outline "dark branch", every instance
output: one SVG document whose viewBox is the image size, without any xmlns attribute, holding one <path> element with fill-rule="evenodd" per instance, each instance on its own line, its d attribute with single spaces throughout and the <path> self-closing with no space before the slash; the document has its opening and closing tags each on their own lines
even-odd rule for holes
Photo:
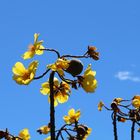
<svg viewBox="0 0 140 140">
<path fill-rule="evenodd" d="M 135 125 L 135 121 L 132 121 L 131 134 L 131 140 L 134 140 L 134 131 Z"/>
<path fill-rule="evenodd" d="M 113 123 L 114 135 L 114 140 L 118 140 L 117 131 L 117 125 L 116 120 L 117 122 L 116 117 L 116 112 L 114 110 L 113 117 Z"/>
<path fill-rule="evenodd" d="M 89 56 L 82 55 L 78 56 L 72 55 L 64 55 L 59 58 L 62 58 L 66 57 L 79 58 L 88 58 Z"/>
<path fill-rule="evenodd" d="M 49 81 L 50 91 L 50 118 L 51 130 L 50 134 L 51 132 L 51 140 L 55 140 L 55 116 L 54 101 L 54 92 L 53 88 L 54 82 L 54 77 L 55 73 L 53 70 L 50 75 Z"/>
<path fill-rule="evenodd" d="M 44 48 L 46 49 L 39 49 L 42 50 L 54 52 L 56 53 L 58 58 L 60 58 L 60 55 L 58 51 L 54 49 Z"/>
<path fill-rule="evenodd" d="M 43 74 L 37 77 L 34 77 L 34 80 L 36 80 L 41 78 L 45 76 L 50 70 L 51 69 L 47 69 Z"/>
</svg>

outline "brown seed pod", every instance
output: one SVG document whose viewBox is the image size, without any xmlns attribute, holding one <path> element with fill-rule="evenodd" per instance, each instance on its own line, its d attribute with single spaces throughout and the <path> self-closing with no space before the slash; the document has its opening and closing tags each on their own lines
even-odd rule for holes
<svg viewBox="0 0 140 140">
<path fill-rule="evenodd" d="M 88 46 L 88 51 L 87 52 L 90 56 L 92 58 L 95 60 L 99 60 L 99 52 L 96 52 L 97 48 L 93 46 Z"/>
<path fill-rule="evenodd" d="M 78 75 L 82 72 L 83 68 L 83 65 L 81 61 L 76 59 L 72 59 L 69 64 L 69 66 L 66 70 L 66 72 L 70 73 L 73 77 L 77 76 Z"/>
</svg>

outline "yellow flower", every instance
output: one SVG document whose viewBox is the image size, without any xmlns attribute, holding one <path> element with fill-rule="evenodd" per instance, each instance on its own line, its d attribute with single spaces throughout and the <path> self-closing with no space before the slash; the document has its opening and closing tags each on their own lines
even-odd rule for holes
<svg viewBox="0 0 140 140">
<path fill-rule="evenodd" d="M 26 128 L 22 130 L 21 130 L 19 134 L 19 137 L 23 139 L 24 140 L 29 140 L 30 139 L 30 135 L 28 129 Z"/>
<path fill-rule="evenodd" d="M 81 114 L 80 110 L 76 111 L 75 112 L 75 108 L 74 110 L 73 108 L 69 110 L 68 115 L 69 116 L 64 116 L 63 118 L 64 120 L 67 124 L 74 123 L 74 122 L 79 120 Z"/>
<path fill-rule="evenodd" d="M 51 64 L 46 67 L 52 70 L 52 71 L 56 71 L 57 72 L 62 76 L 64 75 L 64 70 L 66 70 L 69 66 L 69 62 L 71 61 L 64 59 L 60 59 L 60 58 L 53 64 Z"/>
<path fill-rule="evenodd" d="M 39 41 L 38 40 L 39 34 L 35 33 L 34 36 L 34 43 L 30 45 L 29 44 L 29 48 L 28 51 L 25 52 L 22 57 L 24 58 L 22 59 L 28 59 L 32 58 L 35 54 L 40 55 L 44 54 L 43 53 L 43 52 L 44 51 L 39 49 L 44 49 L 44 46 L 42 46 L 43 40 Z"/>
<path fill-rule="evenodd" d="M 140 100 L 138 99 L 133 99 L 132 101 L 132 105 L 136 108 L 140 108 Z"/>
<path fill-rule="evenodd" d="M 64 103 L 67 102 L 68 98 L 69 98 L 69 94 L 67 94 L 71 92 L 70 90 L 70 86 L 65 82 L 63 82 L 59 83 L 59 81 L 55 76 L 54 80 L 54 84 L 53 88 L 54 92 L 54 105 L 57 106 L 59 102 L 60 103 Z M 42 89 L 41 87 L 40 92 L 44 95 L 50 95 L 50 90 L 49 81 L 46 82 L 42 84 Z M 50 101 L 50 97 L 48 97 L 49 103 Z"/>
<path fill-rule="evenodd" d="M 46 124 L 45 126 L 41 126 L 37 131 L 38 132 L 41 134 L 48 134 L 50 131 L 50 126 L 49 125 L 47 126 Z"/>
<path fill-rule="evenodd" d="M 95 78 L 96 72 L 94 71 L 92 71 L 91 66 L 90 64 L 85 71 L 83 77 L 83 78 L 80 83 L 81 83 L 82 88 L 87 92 L 91 92 L 90 93 L 94 92 L 97 87 L 97 80 Z"/>
<path fill-rule="evenodd" d="M 35 75 L 38 64 L 38 61 L 34 61 L 31 63 L 30 64 L 27 69 L 26 69 L 22 63 L 21 62 L 17 62 L 12 69 L 13 73 L 14 73 L 13 78 L 13 80 L 17 81 L 15 82 L 21 85 L 24 84 L 22 85 L 26 85 L 30 83 L 33 79 Z"/>
<path fill-rule="evenodd" d="M 140 95 L 135 95 L 132 100 L 132 105 L 136 108 L 140 108 Z"/>
<path fill-rule="evenodd" d="M 98 110 L 101 111 L 102 111 L 102 106 L 103 108 L 104 104 L 101 100 L 98 105 Z"/>
</svg>

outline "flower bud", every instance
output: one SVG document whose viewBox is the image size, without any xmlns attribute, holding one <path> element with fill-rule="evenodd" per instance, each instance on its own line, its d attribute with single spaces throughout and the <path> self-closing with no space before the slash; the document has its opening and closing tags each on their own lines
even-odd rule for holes
<svg viewBox="0 0 140 140">
<path fill-rule="evenodd" d="M 72 59 L 69 64 L 69 66 L 66 70 L 66 72 L 70 73 L 73 77 L 77 76 L 78 75 L 82 72 L 83 68 L 83 65 L 81 61 L 76 59 Z"/>
</svg>

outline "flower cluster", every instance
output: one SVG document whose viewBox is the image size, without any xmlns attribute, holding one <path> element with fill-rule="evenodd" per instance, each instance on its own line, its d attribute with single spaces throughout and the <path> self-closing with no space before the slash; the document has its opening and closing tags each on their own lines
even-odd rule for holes
<svg viewBox="0 0 140 140">
<path fill-rule="evenodd" d="M 26 67 L 20 62 L 17 62 L 13 67 L 12 72 L 13 70 L 13 80 L 18 84 L 22 85 L 26 85 L 30 84 L 33 80 L 36 80 L 42 78 L 50 71 L 50 75 L 48 80 L 41 84 L 40 92 L 44 95 L 48 95 L 48 100 L 50 104 L 50 121 L 49 125 L 45 125 L 40 127 L 37 131 L 41 134 L 46 134 L 51 133 L 51 137 L 50 135 L 46 140 L 55 139 L 55 137 L 54 133 L 56 133 L 54 124 L 55 116 L 54 111 L 55 113 L 55 107 L 59 104 L 61 104 L 67 102 L 71 94 L 71 88 L 77 89 L 81 86 L 85 92 L 90 93 L 94 93 L 96 88 L 97 88 L 96 71 L 93 71 L 90 63 L 84 72 L 83 73 L 84 66 L 81 60 L 78 59 L 85 58 L 93 58 L 94 60 L 98 60 L 99 58 L 99 52 L 96 52 L 96 47 L 90 46 L 89 45 L 85 54 L 83 55 L 78 56 L 74 55 L 65 55 L 61 56 L 59 52 L 57 50 L 46 48 L 41 44 L 43 44 L 43 40 L 39 41 L 38 39 L 40 34 L 36 33 L 34 35 L 34 40 L 33 44 L 29 45 L 29 49 L 21 56 L 24 60 L 32 58 L 36 55 L 41 55 L 45 52 L 43 51 L 50 52 L 55 52 L 58 58 L 54 63 L 50 64 L 46 64 L 46 70 L 42 75 L 38 76 L 36 76 L 36 72 L 38 67 L 38 61 L 34 61 L 29 64 L 28 68 L 24 68 Z M 79 119 L 81 114 L 80 110 L 76 111 L 72 109 L 68 111 L 68 116 L 64 116 L 63 118 L 65 122 L 65 125 L 61 127 L 61 128 L 58 132 L 56 137 L 58 138 L 59 136 L 63 137 L 61 132 L 65 131 L 68 135 L 68 139 L 71 140 L 78 140 L 80 139 L 85 140 L 92 130 L 86 126 L 82 124 L 79 124 Z M 27 140 L 31 139 L 29 134 L 28 129 L 24 129 L 19 134 L 19 138 L 20 136 L 23 140 Z M 65 77 L 69 74 L 72 75 L 67 77 L 73 77 L 70 79 Z M 70 130 L 73 132 L 71 135 Z M 137 104 L 136 102 L 133 104 Z"/>
<path fill-rule="evenodd" d="M 78 87 L 82 87 L 85 91 L 89 93 L 93 93 L 97 87 L 97 81 L 95 77 L 96 73 L 96 71 L 91 70 L 91 64 L 88 66 L 83 75 L 80 75 L 83 69 L 83 65 L 81 61 L 77 59 L 68 59 L 65 57 L 69 57 L 78 58 L 77 56 L 63 55 L 62 57 L 56 50 L 50 49 L 45 49 L 43 45 L 42 47 L 43 40 L 39 41 L 38 42 L 39 34 L 35 32 L 34 37 L 34 42 L 32 46 L 31 44 L 28 51 L 24 53 L 23 58 L 23 59 L 27 59 L 32 58 L 35 54 L 39 55 L 43 54 L 44 50 L 49 51 L 56 52 L 58 56 L 58 58 L 55 63 L 51 64 L 48 64 L 47 67 L 46 72 L 42 75 L 38 77 L 35 77 L 37 68 L 38 66 L 38 61 L 34 61 L 29 64 L 28 68 L 25 68 L 23 64 L 21 62 L 17 62 L 14 66 L 12 70 L 13 72 L 13 78 L 16 82 L 17 83 L 21 85 L 28 85 L 32 80 L 41 78 L 46 75 L 49 70 L 56 72 L 62 81 L 59 82 L 58 78 L 54 77 L 54 103 L 56 107 L 59 103 L 63 103 L 67 102 L 70 95 L 70 86 L 73 88 L 78 89 Z M 88 46 L 88 50 L 83 56 L 79 56 L 79 58 L 85 58 L 90 57 L 94 58 L 95 60 L 98 60 L 97 58 L 95 59 L 95 56 L 98 57 L 99 59 L 99 53 L 96 52 L 96 47 Z M 43 95 L 50 95 L 50 91 L 49 80 L 48 81 L 42 84 L 42 87 L 40 91 Z M 65 76 L 64 72 L 65 72 L 69 73 L 77 79 L 73 79 L 75 80 L 68 79 L 63 76 Z M 50 100 L 49 98 L 48 101 Z"/>
<path fill-rule="evenodd" d="M 56 131 L 56 140 L 60 139 L 59 138 L 59 137 L 65 139 L 63 138 L 67 138 L 69 140 L 86 140 L 88 136 L 89 136 L 91 132 L 91 128 L 90 128 L 87 126 L 83 124 L 79 124 L 79 119 L 81 115 L 81 114 L 80 110 L 75 111 L 74 107 L 73 109 L 72 107 L 68 112 L 68 116 L 64 116 L 63 118 L 65 123 L 60 129 Z M 47 125 L 42 126 L 36 131 L 40 133 L 38 134 L 44 134 L 46 135 L 50 133 L 50 123 Z M 44 140 L 49 140 L 52 138 L 49 136 Z M 68 135 L 63 135 L 65 134 L 62 132 L 64 132 Z"/>
<path fill-rule="evenodd" d="M 112 107 L 110 108 L 106 107 L 104 103 L 101 100 L 98 105 L 98 110 L 101 111 L 104 106 L 107 110 L 112 111 L 113 111 L 112 117 L 114 114 L 118 122 L 122 122 L 131 121 L 134 123 L 135 123 L 140 127 L 140 99 L 140 95 L 135 95 L 132 99 L 129 100 L 125 100 L 121 98 L 117 98 L 113 99 L 113 100 L 110 106 Z M 140 128 L 139 128 L 138 129 L 138 133 L 140 129 Z M 112 119 L 114 119 L 113 117 Z"/>
</svg>

